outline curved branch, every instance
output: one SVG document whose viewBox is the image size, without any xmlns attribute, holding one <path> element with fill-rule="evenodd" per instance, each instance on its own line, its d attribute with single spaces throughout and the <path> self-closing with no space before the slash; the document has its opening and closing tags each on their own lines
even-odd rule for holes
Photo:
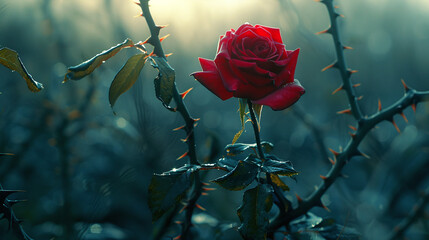
<svg viewBox="0 0 429 240">
<path fill-rule="evenodd" d="M 391 121 L 394 115 L 402 113 L 404 109 L 420 102 L 429 101 L 429 91 L 417 91 L 409 88 L 403 97 L 386 109 L 360 121 L 357 131 L 350 140 L 343 152 L 339 153 L 333 153 L 336 157 L 336 162 L 326 177 L 322 181 L 314 192 L 307 198 L 299 202 L 299 206 L 286 214 L 280 214 L 270 225 L 269 229 L 272 231 L 293 220 L 309 211 L 312 208 L 316 206 L 323 206 L 321 199 L 323 195 L 341 174 L 342 169 L 351 158 L 355 156 L 366 156 L 357 149 L 360 143 L 370 130 L 374 128 L 378 124 L 383 121 Z"/>
</svg>

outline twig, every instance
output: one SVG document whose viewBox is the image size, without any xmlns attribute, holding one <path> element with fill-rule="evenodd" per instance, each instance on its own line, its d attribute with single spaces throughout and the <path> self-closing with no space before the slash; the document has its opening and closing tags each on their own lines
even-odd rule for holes
<svg viewBox="0 0 429 240">
<path fill-rule="evenodd" d="M 419 219 L 422 214 L 424 214 L 424 210 L 426 206 L 429 202 L 429 188 L 427 188 L 422 198 L 420 198 L 418 202 L 414 208 L 413 209 L 412 213 L 406 218 L 398 225 L 394 228 L 394 232 L 386 239 L 388 239 L 392 240 L 401 238 L 405 232 L 413 223 Z"/>
<path fill-rule="evenodd" d="M 173 90 L 173 98 L 176 104 L 177 111 L 180 113 L 185 122 L 185 130 L 187 135 L 188 155 L 190 164 L 200 165 L 197 159 L 196 154 L 194 127 L 196 120 L 191 117 L 175 83 Z M 195 174 L 195 176 L 192 190 L 186 207 L 185 220 L 182 225 L 182 231 L 179 239 L 191 239 L 190 228 L 192 225 L 192 215 L 197 201 L 201 195 L 202 189 L 202 184 L 200 180 L 199 174 Z M 149 9 L 149 0 L 140 0 L 140 6 L 142 10 L 143 16 L 145 19 L 149 28 L 151 35 L 147 41 L 150 44 L 154 47 L 153 53 L 158 56 L 166 59 L 159 37 L 159 32 L 161 28 L 155 24 Z"/>
</svg>

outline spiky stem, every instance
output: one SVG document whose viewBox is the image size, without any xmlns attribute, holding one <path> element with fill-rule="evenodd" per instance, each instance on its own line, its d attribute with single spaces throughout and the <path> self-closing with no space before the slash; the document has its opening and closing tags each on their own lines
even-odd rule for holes
<svg viewBox="0 0 429 240">
<path fill-rule="evenodd" d="M 271 232 L 308 212 L 312 208 L 316 206 L 323 206 L 321 199 L 323 195 L 341 174 L 342 169 L 351 158 L 355 156 L 365 156 L 358 149 L 359 145 L 368 132 L 374 128 L 378 124 L 383 121 L 392 121 L 395 114 L 400 114 L 409 106 L 415 106 L 418 102 L 429 101 L 429 91 L 418 91 L 408 88 L 404 83 L 405 93 L 403 97 L 389 107 L 367 118 L 362 117 L 354 95 L 350 80 L 350 71 L 347 69 L 343 53 L 343 46 L 340 40 L 336 19 L 340 15 L 334 11 L 333 0 L 321 0 L 326 5 L 330 16 L 332 26 L 327 32 L 331 33 L 333 37 L 338 59 L 334 66 L 339 68 L 343 79 L 343 87 L 347 93 L 353 115 L 358 122 L 358 127 L 355 134 L 353 134 L 346 147 L 343 152 L 335 153 L 336 162 L 313 193 L 307 198 L 300 201 L 298 207 L 285 214 L 280 214 L 270 223 L 269 228 Z"/>
<path fill-rule="evenodd" d="M 196 155 L 195 146 L 194 127 L 195 121 L 190 115 L 177 88 L 176 83 L 173 89 L 173 97 L 177 106 L 177 110 L 181 115 L 184 120 L 186 125 L 185 129 L 187 136 L 189 136 L 187 141 L 188 147 L 188 154 L 191 164 L 199 165 Z M 156 25 L 150 12 L 149 6 L 148 4 L 149 0 L 140 0 L 140 6 L 142 10 L 143 14 L 149 28 L 151 35 L 148 41 L 154 48 L 153 53 L 158 56 L 166 59 L 161 43 L 159 39 L 159 34 L 160 28 Z"/>
<path fill-rule="evenodd" d="M 190 164 L 200 165 L 197 159 L 194 132 L 194 125 L 196 120 L 191 117 L 187 108 L 183 101 L 183 99 L 178 90 L 175 83 L 173 90 L 173 98 L 176 104 L 177 111 L 180 113 L 185 122 L 185 129 L 187 137 L 188 155 Z M 196 173 L 194 180 L 193 187 L 189 197 L 185 212 L 185 220 L 182 226 L 182 231 L 180 239 L 191 239 L 190 231 L 192 216 L 197 201 L 201 195 L 202 189 L 202 184 L 199 175 Z M 166 59 L 159 37 L 159 32 L 161 28 L 156 25 L 150 12 L 149 5 L 148 6 L 149 0 L 140 0 L 140 6 L 144 17 L 150 31 L 151 35 L 148 41 L 154 48 L 153 53 L 158 56 Z"/>
<path fill-rule="evenodd" d="M 335 67 L 339 69 L 342 79 L 343 84 L 342 88 L 346 91 L 352 113 L 355 119 L 359 122 L 362 118 L 362 114 L 360 110 L 354 90 L 350 80 L 352 73 L 352 71 L 348 69 L 347 64 L 345 60 L 344 53 L 344 45 L 342 44 L 340 35 L 337 23 L 337 19 L 340 15 L 336 12 L 333 4 L 333 0 L 324 0 L 320 2 L 325 4 L 327 8 L 329 14 L 331 26 L 326 32 L 331 34 L 333 38 L 335 49 L 336 49 L 337 61 L 335 62 L 333 67 Z"/>
</svg>

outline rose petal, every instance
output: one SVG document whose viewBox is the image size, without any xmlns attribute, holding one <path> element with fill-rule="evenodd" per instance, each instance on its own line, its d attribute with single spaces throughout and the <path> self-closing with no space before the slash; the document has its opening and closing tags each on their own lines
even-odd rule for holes
<svg viewBox="0 0 429 240">
<path fill-rule="evenodd" d="M 289 61 L 287 68 L 290 72 L 290 77 L 287 82 L 293 82 L 294 78 L 295 71 L 297 63 L 299 53 L 300 49 L 299 48 L 295 50 L 291 53 L 288 53 L 288 59 L 290 59 L 290 63 Z"/>
<path fill-rule="evenodd" d="M 190 74 L 203 85 L 217 96 L 223 100 L 227 100 L 233 96 L 233 94 L 226 89 L 223 84 L 223 82 L 213 61 L 207 59 L 199 58 L 200 63 L 203 69 L 203 72 L 197 72 Z"/>
<path fill-rule="evenodd" d="M 285 85 L 274 92 L 260 99 L 251 101 L 255 104 L 265 105 L 271 107 L 274 111 L 282 110 L 287 108 L 293 104 L 305 93 L 305 89 L 301 86 L 298 80 L 295 80 L 294 82 Z"/>
<path fill-rule="evenodd" d="M 271 36 L 274 41 L 279 43 L 283 43 L 280 33 L 280 29 L 276 28 L 269 27 L 261 25 L 255 25 L 256 28 L 262 28 L 270 33 Z"/>
<path fill-rule="evenodd" d="M 198 59 L 203 70 L 203 71 L 207 71 L 216 72 L 218 71 L 215 65 L 213 60 L 211 60 L 203 58 L 198 58 Z"/>
<path fill-rule="evenodd" d="M 216 57 L 214 61 L 217 69 L 218 69 L 219 73 L 220 76 L 223 81 L 224 85 L 228 91 L 232 92 L 237 90 L 238 89 L 239 89 L 240 80 L 233 74 L 229 65 L 229 61 L 230 59 L 228 55 L 223 52 L 220 52 Z"/>
</svg>

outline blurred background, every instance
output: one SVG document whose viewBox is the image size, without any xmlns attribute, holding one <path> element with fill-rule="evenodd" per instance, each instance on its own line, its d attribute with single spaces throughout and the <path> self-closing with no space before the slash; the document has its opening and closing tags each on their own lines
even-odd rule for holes
<svg viewBox="0 0 429 240">
<path fill-rule="evenodd" d="M 130 56 L 137 52 L 133 49 L 125 49 L 101 66 L 90 76 L 76 82 L 61 83 L 69 66 L 74 66 L 130 37 L 135 43 L 150 36 L 148 29 L 137 5 L 128 0 L 1 0 L 0 5 L 0 46 L 16 50 L 28 70 L 36 80 L 44 84 L 45 88 L 41 93 L 30 93 L 20 75 L 0 66 L 0 151 L 16 154 L 0 159 L 0 182 L 5 189 L 21 189 L 27 192 L 14 194 L 10 198 L 29 200 L 14 207 L 17 217 L 24 220 L 22 225 L 28 234 L 36 239 L 62 239 L 73 231 L 75 239 L 150 239 L 158 234 L 159 226 L 152 223 L 147 201 L 147 191 L 152 173 L 159 173 L 184 164 L 187 159 L 175 160 L 187 150 L 181 140 L 185 133 L 171 131 L 184 123 L 178 114 L 167 111 L 155 97 L 153 82 L 157 72 L 147 65 L 132 89 L 120 97 L 113 112 L 108 103 L 108 88 L 116 73 Z M 181 92 L 193 87 L 185 101 L 192 116 L 201 119 L 196 129 L 198 155 L 202 160 L 210 154 L 220 157 L 224 148 L 241 128 L 236 98 L 223 102 L 188 75 L 201 69 L 197 57 L 214 59 L 219 35 L 246 22 L 280 28 L 287 50 L 301 49 L 295 76 L 306 89 L 306 93 L 293 108 L 279 112 L 263 108 L 261 139 L 274 143 L 274 155 L 291 161 L 300 173 L 296 181 L 284 179 L 291 189 L 287 197 L 294 202 L 296 193 L 303 197 L 311 193 L 330 168 L 330 162 L 324 162 L 318 139 L 328 148 L 338 150 L 349 142 L 349 125 L 357 126 L 351 116 L 335 114 L 349 106 L 344 93 L 331 94 L 341 83 L 337 70 L 320 71 L 336 59 L 331 36 L 313 34 L 329 27 L 328 14 L 324 5 L 310 0 L 184 0 L 151 0 L 150 5 L 156 24 L 169 26 L 161 31 L 161 35 L 172 34 L 163 42 L 164 52 L 174 54 L 167 59 L 176 71 L 177 86 Z M 371 158 L 355 158 L 343 169 L 347 178 L 338 179 L 322 200 L 331 212 L 316 207 L 311 211 L 322 217 L 332 217 L 340 224 L 354 228 L 366 239 L 381 239 L 393 231 L 393 227 L 409 214 L 425 188 L 429 186 L 429 104 L 419 104 L 415 115 L 410 108 L 404 112 L 409 122 L 395 115 L 401 134 L 388 122 L 383 122 L 366 137 L 359 148 Z M 360 71 L 352 76 L 353 83 L 362 83 L 355 91 L 364 98 L 359 102 L 364 114 L 371 115 L 376 112 L 378 98 L 385 108 L 403 96 L 402 78 L 410 87 L 420 90 L 429 90 L 429 70 L 427 57 L 429 53 L 429 2 L 425 0 L 382 0 L 376 1 L 363 0 L 359 1 L 337 1 L 338 11 L 346 17 L 339 19 L 343 43 L 354 48 L 345 52 L 349 67 Z M 231 192 L 212 185 L 218 189 L 199 199 L 206 212 L 196 211 L 195 223 L 201 239 L 212 239 L 219 226 L 237 222 L 236 209 L 242 201 L 242 192 Z M 407 230 L 408 239 L 429 239 L 429 218 L 427 212 Z M 16 239 L 7 230 L 8 222 L 2 219 L 0 226 L 0 239 Z M 238 142 L 254 143 L 251 125 Z M 218 239 L 239 239 L 236 230 L 227 230 Z M 178 228 L 173 225 L 160 240 L 176 236 Z M 207 182 L 222 173 L 211 172 L 205 177 Z"/>
</svg>

